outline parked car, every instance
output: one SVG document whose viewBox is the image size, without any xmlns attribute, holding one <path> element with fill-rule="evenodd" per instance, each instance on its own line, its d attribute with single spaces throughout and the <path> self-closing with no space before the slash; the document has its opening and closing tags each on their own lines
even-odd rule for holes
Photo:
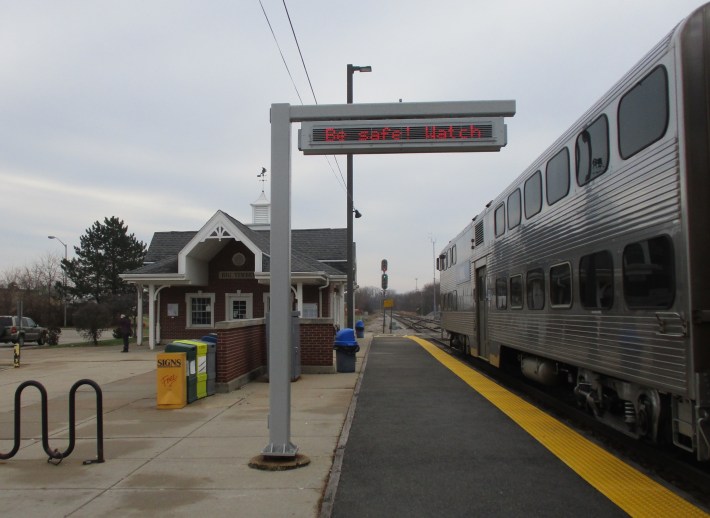
<svg viewBox="0 0 710 518">
<path fill-rule="evenodd" d="M 19 340 L 22 343 L 31 342 L 35 342 L 39 345 L 43 345 L 47 341 L 48 331 L 46 328 L 40 326 L 32 319 L 28 317 L 22 317 L 21 324 L 18 316 L 0 316 L 0 343 L 17 343 Z"/>
</svg>

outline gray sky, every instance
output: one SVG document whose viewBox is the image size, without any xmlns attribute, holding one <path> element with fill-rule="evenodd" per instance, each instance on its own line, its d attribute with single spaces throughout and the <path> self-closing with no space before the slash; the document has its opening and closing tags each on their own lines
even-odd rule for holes
<svg viewBox="0 0 710 518">
<path fill-rule="evenodd" d="M 198 230 L 219 208 L 243 222 L 251 222 L 251 206 L 262 190 L 256 174 L 270 165 L 269 109 L 272 103 L 301 104 L 257 0 L 0 0 L 0 197 L 2 201 L 0 271 L 31 264 L 48 253 L 64 256 L 62 245 L 46 236 L 55 235 L 69 245 L 69 257 L 92 222 L 112 216 L 121 217 L 135 236 L 148 244 L 154 231 Z M 354 156 L 354 205 L 364 216 L 354 221 L 360 286 L 379 286 L 380 259 L 389 259 L 390 288 L 402 293 L 433 281 L 433 238 L 437 252 L 682 19 L 703 2 L 699 0 L 567 0 L 535 2 L 504 0 L 377 1 L 287 0 L 287 5 L 319 105 L 346 102 L 346 64 L 372 65 L 372 73 L 354 75 L 355 103 L 515 99 L 518 113 L 508 120 L 508 145 L 499 153 L 481 153 Z M 345 156 L 338 157 L 341 173 L 332 157 L 301 156 L 294 139 L 292 163 L 292 228 L 346 227 Z M 304 104 L 315 104 L 281 0 L 261 0 Z"/>
</svg>

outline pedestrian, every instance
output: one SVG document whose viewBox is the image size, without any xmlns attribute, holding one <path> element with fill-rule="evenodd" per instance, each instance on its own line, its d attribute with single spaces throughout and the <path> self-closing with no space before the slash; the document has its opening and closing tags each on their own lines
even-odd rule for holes
<svg viewBox="0 0 710 518">
<path fill-rule="evenodd" d="M 121 352 L 128 353 L 129 338 L 132 333 L 131 323 L 129 318 L 125 314 L 121 314 L 121 317 L 119 323 L 119 327 L 120 333 L 123 339 L 123 348 Z"/>
</svg>

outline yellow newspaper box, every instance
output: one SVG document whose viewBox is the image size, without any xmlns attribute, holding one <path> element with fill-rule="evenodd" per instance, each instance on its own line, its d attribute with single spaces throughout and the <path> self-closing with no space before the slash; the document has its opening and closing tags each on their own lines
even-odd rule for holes
<svg viewBox="0 0 710 518">
<path fill-rule="evenodd" d="M 169 353 L 159 353 L 157 356 L 157 408 L 162 409 L 176 409 L 185 407 L 187 403 L 187 361 L 185 352 L 173 352 Z"/>
</svg>

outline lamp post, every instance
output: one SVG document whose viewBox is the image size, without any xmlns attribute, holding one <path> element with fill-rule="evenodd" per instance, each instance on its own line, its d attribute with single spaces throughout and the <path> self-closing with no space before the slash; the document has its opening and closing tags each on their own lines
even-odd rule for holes
<svg viewBox="0 0 710 518">
<path fill-rule="evenodd" d="M 347 328 L 354 328 L 354 277 L 353 244 L 353 213 L 356 212 L 353 206 L 353 155 L 348 153 L 347 158 L 347 290 L 346 306 L 347 316 Z M 349 63 L 347 66 L 347 104 L 353 104 L 353 75 L 355 71 L 362 72 L 372 72 L 372 66 L 355 66 Z M 355 217 L 361 217 L 358 211 Z"/>
<path fill-rule="evenodd" d="M 432 234 L 430 235 L 430 239 L 432 243 L 433 261 L 433 314 L 436 319 L 436 310 L 437 312 L 436 303 L 436 258 L 435 245 L 436 241 Z"/>
<path fill-rule="evenodd" d="M 66 279 L 66 271 L 63 267 L 64 274 L 63 278 L 64 296 L 64 327 L 67 328 L 67 305 L 66 288 L 67 284 Z M 68 258 L 67 251 L 67 244 L 63 242 L 60 238 L 55 236 L 51 235 L 47 237 L 50 239 L 54 239 L 60 242 L 64 247 L 65 253 L 64 258 L 66 262 Z"/>
</svg>

